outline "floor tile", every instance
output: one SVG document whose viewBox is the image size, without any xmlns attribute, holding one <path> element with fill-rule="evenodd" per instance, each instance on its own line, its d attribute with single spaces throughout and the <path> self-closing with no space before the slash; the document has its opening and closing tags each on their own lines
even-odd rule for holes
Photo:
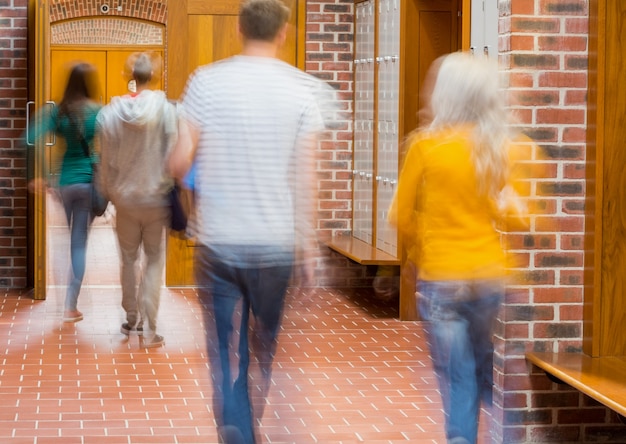
<svg viewBox="0 0 626 444">
<path fill-rule="evenodd" d="M 118 331 L 125 316 L 120 306 L 121 292 L 117 278 L 119 265 L 112 226 L 114 219 L 98 219 L 90 234 L 87 273 L 78 303 L 85 320 L 70 325 L 62 322 L 65 275 L 67 271 L 67 230 L 57 216 L 50 228 L 50 250 L 49 289 L 46 301 L 36 301 L 23 291 L 0 292 L 0 398 L 4 405 L 0 412 L 0 443 L 38 444 L 139 443 L 217 443 L 211 400 L 210 368 L 207 363 L 200 305 L 194 288 L 162 289 L 158 331 L 166 338 L 163 348 L 143 349 L 137 336 L 126 337 Z M 265 443 L 390 443 L 411 442 L 445 444 L 442 409 L 421 322 L 399 322 L 395 305 L 377 301 L 370 290 L 319 289 L 303 300 L 294 288 L 289 291 L 265 412 L 260 429 Z M 489 433 L 482 421 L 480 444 L 489 443 Z M 251 392 L 254 399 L 257 388 L 252 381 Z"/>
</svg>

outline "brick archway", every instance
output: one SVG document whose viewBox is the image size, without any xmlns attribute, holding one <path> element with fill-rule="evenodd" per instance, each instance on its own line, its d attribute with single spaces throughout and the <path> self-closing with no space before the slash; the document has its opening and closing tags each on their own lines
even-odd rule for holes
<svg viewBox="0 0 626 444">
<path fill-rule="evenodd" d="M 76 18 L 93 16 L 114 17 L 126 17 L 140 19 L 165 24 L 167 19 L 167 0 L 136 0 L 132 2 L 122 2 L 129 5 L 120 5 L 118 8 L 118 2 L 103 0 L 97 3 L 89 0 L 51 0 L 49 9 L 50 13 L 50 23 Z M 101 12 L 101 5 L 106 3 L 109 7 L 109 11 L 105 14 Z"/>
</svg>

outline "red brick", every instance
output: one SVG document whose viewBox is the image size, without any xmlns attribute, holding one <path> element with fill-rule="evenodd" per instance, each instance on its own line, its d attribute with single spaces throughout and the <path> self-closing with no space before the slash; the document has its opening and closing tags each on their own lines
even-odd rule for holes
<svg viewBox="0 0 626 444">
<path fill-rule="evenodd" d="M 551 426 L 537 426 L 530 428 L 529 432 L 530 438 L 528 442 L 541 442 L 545 443 L 568 442 L 579 442 L 580 438 L 580 426 L 567 426 L 569 427 L 549 425 Z"/>
<path fill-rule="evenodd" d="M 580 393 L 576 390 L 571 389 L 567 391 L 536 392 L 531 395 L 531 404 L 533 408 L 542 408 L 551 407 L 555 408 L 560 407 L 568 407 L 577 406 L 579 403 Z"/>
<path fill-rule="evenodd" d="M 532 74 L 516 72 L 511 72 L 509 75 L 509 80 L 511 87 L 523 88 L 524 87 L 529 88 L 533 87 L 534 82 Z"/>
<path fill-rule="evenodd" d="M 535 255 L 534 264 L 535 266 L 541 268 L 549 268 L 553 267 L 562 268 L 569 268 L 582 267 L 583 263 L 583 256 L 582 252 L 539 252 Z"/>
<path fill-rule="evenodd" d="M 581 287 L 554 287 L 552 288 L 535 288 L 533 291 L 533 302 L 540 304 L 549 303 L 553 304 L 572 303 L 582 303 L 583 293 Z"/>
<path fill-rule="evenodd" d="M 528 395 L 524 392 L 505 392 L 504 397 L 503 406 L 506 408 L 513 408 L 522 409 L 528 407 Z"/>
<path fill-rule="evenodd" d="M 551 108 L 549 109 L 538 109 L 537 112 L 536 122 L 539 124 L 558 124 L 562 125 L 567 124 L 583 124 L 585 121 L 585 109 L 571 109 Z"/>
<path fill-rule="evenodd" d="M 526 249 L 536 250 L 545 249 L 554 249 L 556 246 L 556 235 L 552 234 L 510 234 L 506 236 L 507 245 L 513 250 Z"/>
<path fill-rule="evenodd" d="M 556 90 L 527 90 L 515 91 L 512 95 L 512 103 L 518 106 L 543 106 L 558 105 L 559 101 L 560 91 Z"/>
<path fill-rule="evenodd" d="M 511 22 L 511 31 L 514 33 L 556 33 L 560 32 L 560 23 L 558 18 L 532 17 L 512 17 Z"/>
<path fill-rule="evenodd" d="M 505 298 L 505 304 L 528 304 L 530 301 L 530 290 L 527 288 L 514 288 L 510 285 Z"/>
<path fill-rule="evenodd" d="M 554 270 L 542 269 L 544 270 L 530 270 L 526 271 L 520 275 L 516 275 L 518 284 L 523 285 L 555 285 L 555 275 Z"/>
<path fill-rule="evenodd" d="M 583 284 L 584 280 L 584 272 L 581 270 L 561 270 L 560 275 L 560 279 L 558 283 L 559 285 L 568 286 L 578 286 Z"/>
<path fill-rule="evenodd" d="M 561 244 L 560 246 L 562 250 L 573 250 L 582 251 L 584 248 L 584 235 L 580 234 L 581 235 L 573 235 L 563 234 L 561 238 Z"/>
<path fill-rule="evenodd" d="M 525 338 L 529 338 L 529 323 L 521 323 L 515 324 L 507 323 L 505 329 L 505 337 L 515 339 Z"/>
<path fill-rule="evenodd" d="M 570 0 L 566 1 L 552 0 L 541 0 L 539 3 L 540 7 L 539 12 L 540 15 L 567 16 L 586 16 L 588 13 L 587 1 L 583 0 Z"/>
<path fill-rule="evenodd" d="M 583 318 L 583 309 L 582 305 L 563 305 L 559 307 L 559 316 L 560 320 L 565 321 L 575 321 L 579 320 Z"/>
<path fill-rule="evenodd" d="M 588 18 L 584 17 L 585 18 L 571 18 L 569 17 L 565 19 L 565 34 L 588 34 L 589 28 L 589 23 Z"/>
<path fill-rule="evenodd" d="M 606 415 L 606 409 L 602 407 L 600 408 L 575 409 L 561 409 L 557 410 L 557 420 L 558 424 L 579 424 L 586 423 L 584 424 L 603 423 Z"/>
<path fill-rule="evenodd" d="M 583 232 L 584 224 L 584 218 L 581 216 L 577 217 L 572 216 L 568 217 L 536 217 L 536 231 L 541 232 L 552 232 L 556 231 L 571 232 Z"/>
<path fill-rule="evenodd" d="M 581 89 L 585 89 L 587 84 L 587 76 L 585 73 L 577 72 L 571 72 L 546 72 L 539 75 L 539 87 L 576 88 Z"/>
<path fill-rule="evenodd" d="M 556 322 L 554 323 L 538 322 L 533 324 L 533 338 L 549 338 L 568 339 L 580 337 L 582 332 L 582 322 Z"/>
<path fill-rule="evenodd" d="M 530 35 L 512 35 L 510 38 L 509 48 L 513 51 L 531 51 L 535 50 L 535 38 Z"/>
<path fill-rule="evenodd" d="M 534 7 L 534 2 L 526 1 L 511 1 L 511 14 L 515 16 L 519 16 L 534 15 L 535 5 Z"/>
<path fill-rule="evenodd" d="M 587 36 L 556 36 L 552 35 L 550 36 L 540 36 L 538 39 L 538 45 L 537 49 L 541 51 L 577 51 L 582 52 L 587 50 Z"/>
</svg>

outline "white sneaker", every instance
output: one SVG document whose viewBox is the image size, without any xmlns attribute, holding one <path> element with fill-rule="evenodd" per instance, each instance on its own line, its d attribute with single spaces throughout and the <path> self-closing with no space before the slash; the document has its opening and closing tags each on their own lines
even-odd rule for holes
<svg viewBox="0 0 626 444">
<path fill-rule="evenodd" d="M 163 336 L 157 334 L 150 340 L 144 340 L 143 345 L 144 348 L 153 348 L 162 346 L 165 342 Z"/>
</svg>

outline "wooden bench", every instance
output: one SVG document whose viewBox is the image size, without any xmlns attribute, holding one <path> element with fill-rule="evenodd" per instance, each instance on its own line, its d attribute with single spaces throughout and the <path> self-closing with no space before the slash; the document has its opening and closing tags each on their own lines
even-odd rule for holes
<svg viewBox="0 0 626 444">
<path fill-rule="evenodd" d="M 409 267 L 405 267 L 400 258 L 382 251 L 352 236 L 335 236 L 325 243 L 332 250 L 340 254 L 361 265 L 396 266 L 400 266 L 400 287 L 399 316 L 402 321 L 410 321 L 419 320 L 415 299 L 415 277 L 413 269 Z M 402 271 L 404 267 L 409 271 Z"/>
<path fill-rule="evenodd" d="M 616 412 L 622 422 L 626 422 L 626 357 L 591 357 L 582 353 L 536 353 L 532 352 L 526 354 L 526 359 L 560 382 L 567 384 L 583 393 Z"/>
<path fill-rule="evenodd" d="M 400 265 L 400 259 L 373 247 L 365 242 L 351 236 L 335 236 L 326 244 L 329 248 L 362 265 Z"/>
</svg>

